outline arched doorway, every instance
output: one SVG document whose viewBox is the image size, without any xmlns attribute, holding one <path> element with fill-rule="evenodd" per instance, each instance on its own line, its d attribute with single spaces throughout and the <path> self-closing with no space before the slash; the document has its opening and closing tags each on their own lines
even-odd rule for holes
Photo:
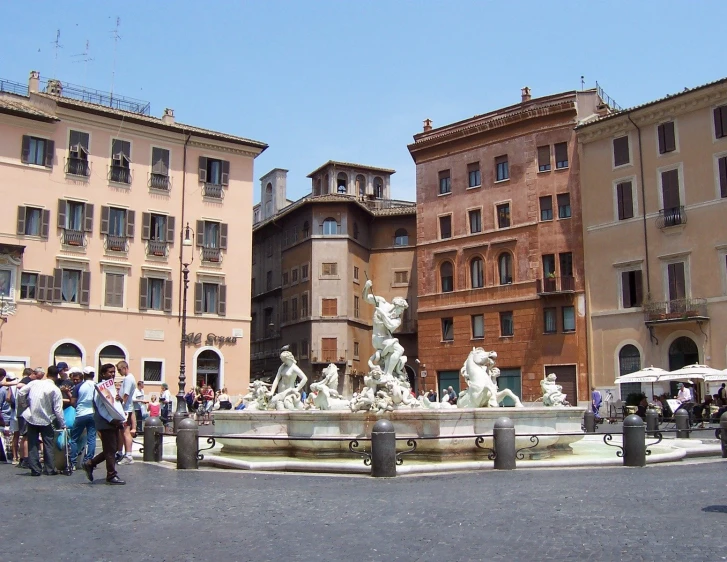
<svg viewBox="0 0 727 562">
<path fill-rule="evenodd" d="M 689 336 L 681 336 L 674 340 L 669 347 L 669 370 L 672 371 L 679 369 L 685 366 L 699 363 L 699 352 L 696 343 Z M 671 396 L 676 396 L 678 389 L 676 381 L 670 381 L 670 392 Z M 698 387 L 694 387 L 692 391 L 696 400 Z"/>
<path fill-rule="evenodd" d="M 115 365 L 120 361 L 127 361 L 127 357 L 125 351 L 119 346 L 114 344 L 105 345 L 98 353 L 98 373 L 102 365 L 107 363 L 111 363 Z"/>
<path fill-rule="evenodd" d="M 220 365 L 221 363 L 219 354 L 213 350 L 208 349 L 200 352 L 196 359 L 196 385 L 201 386 L 207 384 L 212 386 L 215 390 L 219 389 L 220 373 Z"/>
<path fill-rule="evenodd" d="M 77 345 L 67 342 L 61 344 L 56 347 L 53 353 L 53 364 L 56 365 L 62 361 L 67 363 L 71 367 L 83 367 L 83 355 L 81 350 Z"/>
</svg>

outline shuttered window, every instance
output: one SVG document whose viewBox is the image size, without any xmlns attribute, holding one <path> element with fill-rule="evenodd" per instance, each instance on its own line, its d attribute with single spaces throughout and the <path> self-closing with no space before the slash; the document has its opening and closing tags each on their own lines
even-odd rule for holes
<svg viewBox="0 0 727 562">
<path fill-rule="evenodd" d="M 322 355 L 321 360 L 325 362 L 333 362 L 338 360 L 337 351 L 337 338 L 321 338 L 321 349 Z"/>
<path fill-rule="evenodd" d="M 395 271 L 394 278 L 394 283 L 397 284 L 408 284 L 409 280 L 409 272 L 407 271 Z"/>
<path fill-rule="evenodd" d="M 230 166 L 230 162 L 213 158 L 199 157 L 199 182 L 225 186 L 229 185 Z"/>
<path fill-rule="evenodd" d="M 551 162 L 550 145 L 538 147 L 538 168 L 539 172 L 545 172 L 551 170 Z"/>
<path fill-rule="evenodd" d="M 37 236 L 47 239 L 49 235 L 50 210 L 31 207 L 19 206 L 17 214 L 16 235 Z"/>
<path fill-rule="evenodd" d="M 614 166 L 621 166 L 630 163 L 629 146 L 629 139 L 627 135 L 613 140 L 613 150 Z"/>
<path fill-rule="evenodd" d="M 671 121 L 658 125 L 657 129 L 658 137 L 659 153 L 662 154 L 676 150 L 674 121 Z"/>
<path fill-rule="evenodd" d="M 632 182 L 630 181 L 618 183 L 616 187 L 617 197 L 617 204 L 618 220 L 624 220 L 634 217 L 633 201 Z"/>
<path fill-rule="evenodd" d="M 718 159 L 719 182 L 720 188 L 720 193 L 722 198 L 727 197 L 727 155 Z"/>
<path fill-rule="evenodd" d="M 53 166 L 54 152 L 54 141 L 31 136 L 24 135 L 22 138 L 21 153 L 21 160 L 23 163 L 47 167 L 50 168 Z"/>
<path fill-rule="evenodd" d="M 678 169 L 665 171 L 661 173 L 662 183 L 663 207 L 666 210 L 670 210 L 679 208 L 681 204 L 680 201 Z"/>
<path fill-rule="evenodd" d="M 195 285 L 195 314 L 217 314 L 221 316 L 226 315 L 226 285 L 222 284 L 198 282 Z"/>
<path fill-rule="evenodd" d="M 333 298 L 322 298 L 322 310 L 321 315 L 325 317 L 333 317 L 337 316 L 337 299 Z"/>
<path fill-rule="evenodd" d="M 306 293 L 302 294 L 300 299 L 301 307 L 300 306 L 301 314 L 301 318 L 303 318 L 308 317 L 309 313 L 308 300 L 308 295 L 309 294 Z"/>
<path fill-rule="evenodd" d="M 124 274 L 106 273 L 105 278 L 105 296 L 104 305 L 110 307 L 123 307 L 124 278 Z"/>
<path fill-rule="evenodd" d="M 360 299 L 358 296 L 354 296 L 354 317 L 359 319 L 360 315 Z"/>
<path fill-rule="evenodd" d="M 169 150 L 157 147 L 152 147 L 152 173 L 161 176 L 169 176 L 169 166 L 170 154 Z"/>
<path fill-rule="evenodd" d="M 291 299 L 291 312 L 292 320 L 297 320 L 298 318 L 298 299 L 299 298 L 295 297 Z"/>
<path fill-rule="evenodd" d="M 563 143 L 558 143 L 554 145 L 555 156 L 556 164 L 556 169 L 563 169 L 569 167 L 568 154 L 568 147 L 567 142 Z"/>
<path fill-rule="evenodd" d="M 670 301 L 678 300 L 686 298 L 685 262 L 675 262 L 667 265 L 669 297 Z"/>
<path fill-rule="evenodd" d="M 641 307 L 643 300 L 643 293 L 642 274 L 641 270 L 636 270 L 634 271 L 626 271 L 621 273 L 622 303 L 623 308 L 628 308 Z"/>
<path fill-rule="evenodd" d="M 129 168 L 130 164 L 130 154 L 131 145 L 129 141 L 125 141 L 118 139 L 112 139 L 112 147 L 111 151 L 112 161 L 112 165 L 118 167 Z"/>
<path fill-rule="evenodd" d="M 167 312 L 171 312 L 173 299 L 172 285 L 172 281 L 158 278 L 140 278 L 139 301 L 139 310 L 155 310 Z"/>
<path fill-rule="evenodd" d="M 715 108 L 713 113 L 714 119 L 715 137 L 719 139 L 720 138 L 727 137 L 727 105 L 726 105 Z"/>
</svg>

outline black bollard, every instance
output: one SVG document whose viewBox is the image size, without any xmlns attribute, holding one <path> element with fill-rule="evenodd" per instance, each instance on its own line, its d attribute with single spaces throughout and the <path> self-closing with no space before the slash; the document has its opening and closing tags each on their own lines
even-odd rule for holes
<svg viewBox="0 0 727 562">
<path fill-rule="evenodd" d="M 646 465 L 645 425 L 643 421 L 638 415 L 632 414 L 627 417 L 623 423 L 623 462 L 624 466 L 637 467 L 642 467 Z"/>
<path fill-rule="evenodd" d="M 190 418 L 185 418 L 180 421 L 176 438 L 177 448 L 177 469 L 198 469 L 198 455 L 199 451 L 198 436 L 198 427 L 197 422 Z"/>
<path fill-rule="evenodd" d="M 163 453 L 163 443 L 164 425 L 159 417 L 149 417 L 144 424 L 143 439 L 143 460 L 146 462 L 161 462 Z"/>
<path fill-rule="evenodd" d="M 395 430 L 393 424 L 388 420 L 384 419 L 380 419 L 373 425 L 371 437 L 372 442 L 371 453 L 371 475 L 374 477 L 396 477 L 396 447 Z"/>
<path fill-rule="evenodd" d="M 596 429 L 596 425 L 595 416 L 594 412 L 590 410 L 587 410 L 584 415 L 584 431 L 587 433 L 595 433 Z"/>
<path fill-rule="evenodd" d="M 724 412 L 720 418 L 720 433 L 722 454 L 722 458 L 727 458 L 727 412 Z"/>
<path fill-rule="evenodd" d="M 676 434 L 677 438 L 690 438 L 690 432 L 689 430 L 690 426 L 690 418 L 689 413 L 684 408 L 677 410 L 674 416 L 676 425 L 677 432 Z"/>
<path fill-rule="evenodd" d="M 647 409 L 645 417 L 646 417 L 646 429 L 653 438 L 654 432 L 658 431 L 659 427 L 658 416 L 658 412 L 653 409 Z"/>
<path fill-rule="evenodd" d="M 503 417 L 495 421 L 493 432 L 493 438 L 495 454 L 494 468 L 501 470 L 512 470 L 516 468 L 516 449 L 515 426 L 511 419 Z"/>
</svg>

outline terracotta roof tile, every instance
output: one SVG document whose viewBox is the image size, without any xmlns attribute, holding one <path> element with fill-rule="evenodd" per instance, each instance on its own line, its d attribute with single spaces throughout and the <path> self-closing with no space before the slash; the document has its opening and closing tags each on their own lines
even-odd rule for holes
<svg viewBox="0 0 727 562">
<path fill-rule="evenodd" d="M 14 97 L 0 95 L 0 111 L 18 114 L 24 114 L 31 118 L 39 118 L 46 121 L 58 121 L 59 119 L 55 116 L 32 106 L 27 99 L 13 96 Z"/>
</svg>

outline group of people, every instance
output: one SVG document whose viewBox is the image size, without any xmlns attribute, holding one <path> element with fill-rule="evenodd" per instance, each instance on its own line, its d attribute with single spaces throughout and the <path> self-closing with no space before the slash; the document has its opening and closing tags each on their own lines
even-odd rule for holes
<svg viewBox="0 0 727 562">
<path fill-rule="evenodd" d="M 458 396 L 451 385 L 446 389 L 442 389 L 442 400 L 446 400 L 449 404 L 453 405 L 457 405 Z M 420 390 L 419 393 L 419 399 L 425 398 L 431 402 L 438 402 L 438 395 L 436 391 L 431 389 L 427 392 Z"/>
<path fill-rule="evenodd" d="M 204 384 L 195 388 L 191 388 L 185 395 L 185 400 L 190 412 L 194 412 L 198 421 L 198 425 L 209 425 L 211 422 L 211 412 L 214 410 L 232 410 L 232 403 L 225 387 L 215 392 L 212 386 L 208 384 Z"/>
</svg>

